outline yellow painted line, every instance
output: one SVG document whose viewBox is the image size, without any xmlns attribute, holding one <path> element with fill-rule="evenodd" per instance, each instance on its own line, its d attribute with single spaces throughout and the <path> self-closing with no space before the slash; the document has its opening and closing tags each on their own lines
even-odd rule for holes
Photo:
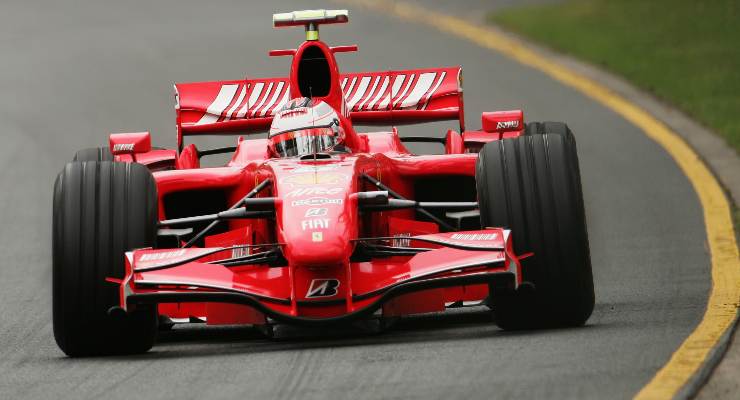
<svg viewBox="0 0 740 400">
<path fill-rule="evenodd" d="M 423 24 L 470 41 L 480 46 L 503 54 L 525 65 L 536 69 L 564 84 L 575 89 L 612 110 L 642 130 L 645 134 L 664 148 L 676 162 L 692 184 L 702 205 L 711 257 L 712 287 L 706 310 L 701 322 L 672 355 L 670 359 L 637 395 L 636 399 L 671 399 L 696 374 L 717 342 L 733 323 L 740 300 L 740 258 L 734 233 L 729 203 L 716 179 L 694 151 L 679 135 L 643 109 L 598 83 L 573 71 L 553 60 L 536 53 L 520 42 L 508 38 L 487 27 L 475 25 L 468 21 L 430 10 L 404 2 L 393 2 L 386 0 L 338 0 L 342 2 L 364 7 L 408 21 Z"/>
</svg>

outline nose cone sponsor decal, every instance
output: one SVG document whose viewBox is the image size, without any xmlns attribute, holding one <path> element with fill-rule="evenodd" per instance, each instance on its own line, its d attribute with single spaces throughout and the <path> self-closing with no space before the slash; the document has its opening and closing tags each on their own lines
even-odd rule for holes
<svg viewBox="0 0 740 400">
<path fill-rule="evenodd" d="M 334 171 L 341 167 L 337 164 L 328 164 L 324 165 L 317 165 L 301 166 L 290 170 L 290 173 L 294 174 L 309 173 L 307 172 L 315 173 L 319 173 L 323 172 Z"/>
<path fill-rule="evenodd" d="M 319 172 L 315 173 L 307 172 L 309 173 L 294 174 L 281 179 L 280 183 L 287 186 L 295 188 L 295 187 L 319 185 L 339 185 L 349 181 L 348 176 L 344 174 L 335 172 Z"/>
<path fill-rule="evenodd" d="M 322 217 L 327 215 L 328 213 L 328 209 L 324 207 L 319 208 L 315 207 L 314 208 L 310 208 L 306 210 L 304 217 L 308 218 L 309 217 Z"/>
<path fill-rule="evenodd" d="M 324 195 L 336 195 L 343 192 L 345 190 L 340 187 L 333 188 L 321 187 L 304 187 L 302 188 L 298 188 L 286 193 L 286 197 L 291 198 L 307 196 Z"/>
<path fill-rule="evenodd" d="M 343 199 L 338 198 L 334 199 L 327 198 L 323 197 L 313 197 L 311 198 L 305 199 L 292 201 L 291 205 L 295 207 L 296 206 L 310 206 L 331 205 L 340 205 L 343 203 Z"/>
<path fill-rule="evenodd" d="M 353 245 L 350 239 L 355 236 L 352 218 L 354 210 L 347 210 L 348 199 L 354 189 L 355 161 L 332 161 L 326 163 L 308 162 L 284 164 L 272 162 L 277 191 L 276 196 L 283 199 L 279 217 L 281 238 L 286 244 L 283 250 L 284 255 L 293 265 L 310 266 L 334 265 L 345 261 Z"/>
<path fill-rule="evenodd" d="M 301 221 L 301 226 L 302 230 L 328 229 L 330 225 L 330 220 L 327 218 L 314 218 L 312 219 L 305 219 Z"/>
</svg>

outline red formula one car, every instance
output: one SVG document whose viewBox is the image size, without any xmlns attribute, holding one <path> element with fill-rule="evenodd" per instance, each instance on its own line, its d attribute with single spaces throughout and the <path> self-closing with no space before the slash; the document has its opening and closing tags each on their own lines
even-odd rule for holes
<svg viewBox="0 0 740 400">
<path fill-rule="evenodd" d="M 210 325 L 247 324 L 265 328 L 277 323 L 316 325 L 381 320 L 475 304 L 492 307 L 497 324 L 505 329 L 583 325 L 593 311 L 594 293 L 575 139 L 565 123 L 524 123 L 521 110 L 483 113 L 481 130 L 464 130 L 461 67 L 340 74 L 334 53 L 357 50 L 356 46 L 329 46 L 318 39 L 319 24 L 347 22 L 347 11 L 314 10 L 273 15 L 274 26 L 306 26 L 306 40 L 296 49 L 271 51 L 270 55 L 293 57 L 288 77 L 176 84 L 177 150 L 153 149 L 148 132 L 111 134 L 108 147 L 81 150 L 59 175 L 54 186 L 53 239 L 53 325 L 57 345 L 69 356 L 139 352 L 151 349 L 161 323 L 204 322 Z M 459 119 L 461 133 L 449 129 L 444 137 L 403 137 L 396 128 L 360 133 L 353 126 L 402 124 Z M 185 142 L 188 136 L 240 134 L 235 147 L 201 150 Z M 439 142 L 445 154 L 415 156 L 404 147 L 407 142 Z M 202 168 L 199 158 L 216 153 L 234 153 L 225 167 Z M 268 132 L 266 138 L 243 139 L 256 132 Z"/>
</svg>

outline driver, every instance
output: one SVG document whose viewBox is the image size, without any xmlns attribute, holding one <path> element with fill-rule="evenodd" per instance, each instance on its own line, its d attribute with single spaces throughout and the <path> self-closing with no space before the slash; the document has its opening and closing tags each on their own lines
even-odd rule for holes
<svg viewBox="0 0 740 400">
<path fill-rule="evenodd" d="M 343 144 L 345 137 L 337 112 L 329 105 L 323 101 L 306 98 L 297 98 L 289 101 L 277 112 L 273 120 L 268 134 L 269 146 L 272 153 L 280 157 L 294 157 L 340 150 L 344 150 Z"/>
</svg>

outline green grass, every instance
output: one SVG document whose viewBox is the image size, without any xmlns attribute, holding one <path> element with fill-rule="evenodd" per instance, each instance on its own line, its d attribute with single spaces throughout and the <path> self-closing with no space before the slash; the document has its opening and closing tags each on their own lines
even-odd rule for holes
<svg viewBox="0 0 740 400">
<path fill-rule="evenodd" d="M 563 52 L 568 53 L 617 73 L 677 107 L 722 135 L 732 147 L 740 152 L 740 0 L 570 0 L 559 4 L 541 5 L 510 9 L 490 15 L 490 21 Z"/>
</svg>

